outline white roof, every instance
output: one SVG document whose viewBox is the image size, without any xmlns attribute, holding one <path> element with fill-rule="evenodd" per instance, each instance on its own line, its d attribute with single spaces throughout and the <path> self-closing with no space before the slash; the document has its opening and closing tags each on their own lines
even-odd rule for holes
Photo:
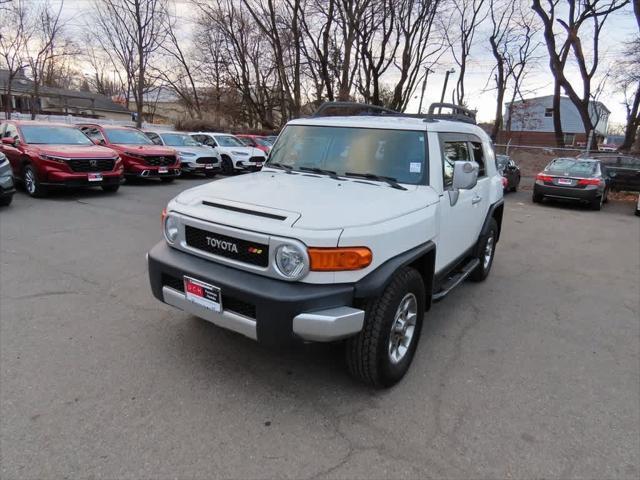
<svg viewBox="0 0 640 480">
<path fill-rule="evenodd" d="M 411 130 L 442 132 L 453 132 L 466 133 L 478 135 L 483 138 L 487 135 L 481 128 L 473 124 L 458 121 L 442 120 L 438 119 L 425 121 L 426 120 L 421 118 L 386 115 L 384 116 L 337 116 L 315 117 L 303 118 L 292 120 L 287 125 L 309 125 L 345 127 L 375 128 L 382 129 Z"/>
</svg>

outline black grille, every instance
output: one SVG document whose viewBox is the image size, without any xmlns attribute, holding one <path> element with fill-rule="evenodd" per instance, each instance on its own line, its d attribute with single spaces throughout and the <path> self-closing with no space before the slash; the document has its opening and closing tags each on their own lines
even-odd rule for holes
<svg viewBox="0 0 640 480">
<path fill-rule="evenodd" d="M 200 157 L 202 158 L 198 158 L 196 161 L 197 164 L 204 164 L 215 163 L 217 162 L 217 158 L 213 157 Z"/>
<path fill-rule="evenodd" d="M 269 250 L 268 245 L 251 242 L 206 231 L 187 225 L 185 227 L 186 241 L 189 246 L 224 257 L 250 264 L 264 267 L 268 266 Z"/>
<path fill-rule="evenodd" d="M 265 157 L 259 156 L 253 156 L 255 157 L 251 157 L 249 161 L 252 162 L 264 162 L 266 161 Z"/>
<path fill-rule="evenodd" d="M 115 159 L 71 159 L 66 161 L 71 169 L 75 172 L 96 172 L 109 171 L 113 170 Z"/>
<path fill-rule="evenodd" d="M 167 166 L 171 165 L 175 163 L 175 156 L 146 156 L 145 159 L 146 164 L 150 166 Z"/>
<path fill-rule="evenodd" d="M 256 307 L 252 304 L 241 300 L 229 295 L 222 294 L 222 302 L 223 310 L 227 310 L 252 318 L 256 319 Z M 166 286 L 181 292 L 184 292 L 184 287 L 183 280 L 168 274 L 164 273 L 162 275 L 162 284 Z"/>
</svg>

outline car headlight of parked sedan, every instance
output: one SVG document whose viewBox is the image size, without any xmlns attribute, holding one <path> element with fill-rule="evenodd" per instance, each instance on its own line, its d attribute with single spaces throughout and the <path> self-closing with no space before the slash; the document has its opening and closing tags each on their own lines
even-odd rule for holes
<svg viewBox="0 0 640 480">
<path fill-rule="evenodd" d="M 249 156 L 249 153 L 240 151 L 232 151 L 230 152 L 234 155 L 243 156 Z"/>
<path fill-rule="evenodd" d="M 194 153 L 190 152 L 186 152 L 178 151 L 179 155 L 183 157 L 194 157 L 197 155 Z"/>
</svg>

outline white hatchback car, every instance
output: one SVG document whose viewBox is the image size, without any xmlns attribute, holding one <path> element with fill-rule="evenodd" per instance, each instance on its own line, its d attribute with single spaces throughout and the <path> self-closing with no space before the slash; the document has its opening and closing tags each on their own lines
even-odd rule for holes
<svg viewBox="0 0 640 480">
<path fill-rule="evenodd" d="M 261 169 L 266 160 L 265 153 L 257 148 L 247 146 L 239 139 L 233 135 L 225 133 L 205 132 L 191 132 L 190 135 L 198 142 L 204 145 L 215 148 L 220 153 L 222 164 L 222 173 L 229 175 L 237 171 L 257 171 Z"/>
</svg>

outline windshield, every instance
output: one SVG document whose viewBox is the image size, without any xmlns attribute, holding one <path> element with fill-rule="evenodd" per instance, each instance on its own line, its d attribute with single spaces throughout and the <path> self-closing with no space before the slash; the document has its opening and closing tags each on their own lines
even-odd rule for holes
<svg viewBox="0 0 640 480">
<path fill-rule="evenodd" d="M 118 128 L 116 129 L 106 129 L 105 132 L 110 142 L 115 144 L 136 145 L 153 145 L 153 142 L 145 135 L 141 132 L 134 129 Z"/>
<path fill-rule="evenodd" d="M 60 126 L 38 125 L 24 125 L 20 126 L 26 144 L 45 144 L 68 145 L 91 145 L 92 143 L 86 135 L 76 128 Z"/>
<path fill-rule="evenodd" d="M 225 147 L 242 147 L 246 145 L 237 138 L 232 136 L 224 135 L 225 136 L 220 135 L 214 137 L 218 144 Z"/>
<path fill-rule="evenodd" d="M 593 161 L 582 160 L 569 158 L 558 158 L 549 163 L 545 170 L 547 172 L 558 175 L 573 176 L 592 176 L 596 173 L 597 167 L 597 163 Z"/>
<path fill-rule="evenodd" d="M 169 134 L 162 134 L 161 136 L 163 140 L 165 145 L 170 146 L 199 146 L 200 144 L 187 134 L 171 133 Z"/>
<path fill-rule="evenodd" d="M 425 132 L 416 131 L 381 129 L 290 125 L 281 134 L 275 147 L 271 152 L 267 166 L 271 163 L 285 165 L 294 169 L 307 168 L 318 168 L 333 171 L 340 175 L 348 173 L 370 174 L 394 178 L 399 182 L 410 184 L 423 184 L 426 177 L 426 145 Z"/>
</svg>

